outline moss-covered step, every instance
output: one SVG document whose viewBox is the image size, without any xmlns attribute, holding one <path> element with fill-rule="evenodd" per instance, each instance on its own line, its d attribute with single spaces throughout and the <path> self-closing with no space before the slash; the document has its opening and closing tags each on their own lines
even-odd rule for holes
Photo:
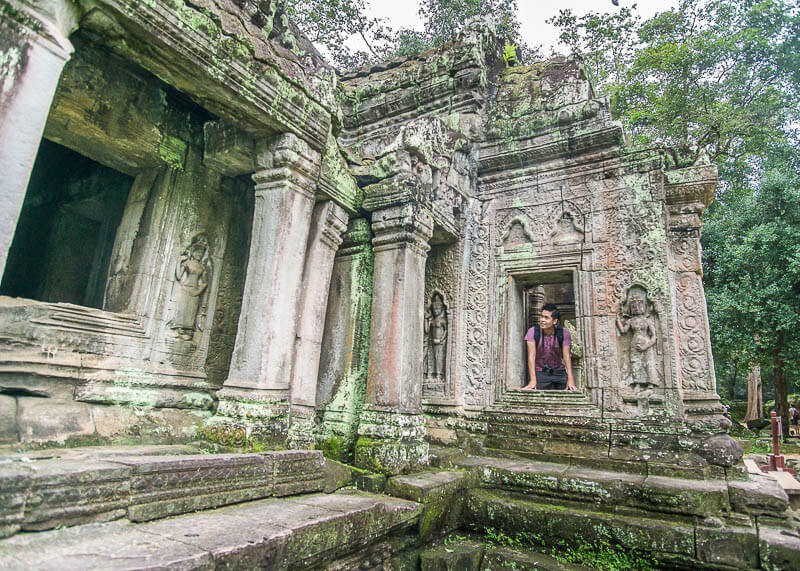
<svg viewBox="0 0 800 571">
<path fill-rule="evenodd" d="M 788 498 L 775 482 L 762 476 L 750 476 L 746 479 L 714 480 L 694 480 L 594 469 L 567 463 L 544 462 L 509 458 L 469 457 L 457 462 L 460 467 L 477 473 L 483 487 L 514 491 L 541 498 L 574 501 L 597 509 L 621 512 L 627 509 L 659 513 L 701 517 L 741 514 L 752 515 L 765 514 L 782 517 L 788 506 Z"/>
<path fill-rule="evenodd" d="M 307 569 L 324 562 L 330 562 L 363 550 L 369 552 L 369 546 L 390 536 L 402 535 L 416 524 L 422 508 L 414 502 L 352 491 L 344 491 L 336 494 L 316 494 L 293 498 L 274 498 L 151 522 L 136 524 L 124 520 L 14 536 L 0 542 L 0 567 L 26 569 L 145 569 L 162 568 L 203 569 L 220 568 Z M 392 556 L 391 552 L 383 551 L 378 567 Z"/>
<path fill-rule="evenodd" d="M 9 536 L 21 530 L 42 530 L 63 526 L 71 526 L 126 517 L 132 521 L 147 521 L 184 513 L 274 496 L 285 496 L 322 491 L 325 487 L 324 457 L 320 451 L 277 451 L 256 454 L 182 455 L 135 455 L 62 459 L 56 458 L 22 462 L 5 462 L 0 467 L 0 536 Z"/>
<path fill-rule="evenodd" d="M 386 489 L 387 494 L 421 503 L 423 507 L 419 529 L 421 541 L 428 542 L 440 535 L 456 529 L 460 526 L 462 518 L 463 502 L 466 492 L 474 480 L 468 471 L 442 471 L 438 472 L 426 472 L 389 478 Z"/>
</svg>

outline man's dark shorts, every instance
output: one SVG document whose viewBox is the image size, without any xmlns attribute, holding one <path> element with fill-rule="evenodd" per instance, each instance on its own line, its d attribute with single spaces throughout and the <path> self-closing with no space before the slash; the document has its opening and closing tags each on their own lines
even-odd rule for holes
<svg viewBox="0 0 800 571">
<path fill-rule="evenodd" d="M 537 390 L 565 390 L 567 382 L 566 370 L 555 370 L 552 374 L 542 371 L 536 371 L 536 378 L 537 382 L 536 387 Z"/>
</svg>

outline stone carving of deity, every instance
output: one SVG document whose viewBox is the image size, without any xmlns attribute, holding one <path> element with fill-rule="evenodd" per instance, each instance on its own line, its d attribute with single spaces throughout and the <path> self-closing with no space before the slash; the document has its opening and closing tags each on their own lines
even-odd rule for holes
<svg viewBox="0 0 800 571">
<path fill-rule="evenodd" d="M 436 291 L 432 297 L 426 312 L 424 324 L 425 341 L 423 370 L 426 377 L 444 378 L 445 374 L 446 346 L 448 331 L 448 319 L 447 310 L 443 296 Z"/>
<path fill-rule="evenodd" d="M 557 222 L 551 236 L 555 245 L 578 243 L 582 242 L 584 237 L 582 232 L 576 225 L 572 214 L 565 212 Z"/>
<path fill-rule="evenodd" d="M 620 335 L 629 335 L 630 341 L 627 351 L 623 351 L 623 377 L 629 385 L 645 388 L 649 386 L 656 386 L 660 384 L 657 357 L 657 336 L 656 323 L 652 304 L 648 299 L 646 290 L 642 286 L 634 285 L 629 289 L 627 297 L 621 308 L 621 315 L 617 316 L 616 325 Z"/>
<path fill-rule="evenodd" d="M 169 325 L 181 339 L 191 340 L 197 327 L 197 317 L 203 296 L 211 279 L 212 267 L 207 239 L 205 233 L 199 233 L 193 237 L 190 244 L 182 253 L 175 269 L 175 277 L 176 281 L 174 291 L 175 311 Z"/>
</svg>

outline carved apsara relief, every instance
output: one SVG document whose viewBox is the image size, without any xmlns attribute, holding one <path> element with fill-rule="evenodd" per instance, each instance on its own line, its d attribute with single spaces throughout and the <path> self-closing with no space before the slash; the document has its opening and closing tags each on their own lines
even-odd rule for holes
<svg viewBox="0 0 800 571">
<path fill-rule="evenodd" d="M 169 326 L 181 340 L 191 340 L 194 336 L 196 330 L 200 329 L 198 317 L 204 301 L 204 296 L 212 277 L 212 265 L 206 233 L 198 233 L 192 239 L 190 244 L 185 248 L 176 264 L 174 275 L 176 280 L 173 288 L 174 310 Z"/>
<path fill-rule="evenodd" d="M 426 306 L 424 321 L 424 348 L 423 371 L 426 379 L 433 379 L 437 381 L 443 381 L 445 377 L 448 333 L 450 328 L 449 321 L 448 306 L 442 293 L 437 290 L 432 295 Z"/>
<path fill-rule="evenodd" d="M 426 265 L 426 291 L 424 321 L 423 367 L 423 398 L 454 398 L 453 380 L 450 370 L 452 335 L 457 310 L 458 272 L 457 262 L 459 248 L 457 244 L 432 246 Z"/>
<path fill-rule="evenodd" d="M 624 384 L 635 389 L 646 389 L 662 385 L 658 351 L 658 328 L 657 323 L 658 315 L 645 287 L 635 284 L 629 288 L 625 300 L 621 305 L 616 320 L 616 328 L 620 338 L 619 351 L 621 363 L 621 377 Z"/>
</svg>

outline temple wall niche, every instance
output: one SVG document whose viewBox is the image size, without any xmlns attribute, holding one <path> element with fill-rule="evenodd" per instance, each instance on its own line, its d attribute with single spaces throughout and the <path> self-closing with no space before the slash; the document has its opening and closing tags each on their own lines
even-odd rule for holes
<svg viewBox="0 0 800 571">
<path fill-rule="evenodd" d="M 46 168 L 35 170 L 20 225 L 19 247 L 13 245 L 3 280 L 3 293 L 20 298 L 0 304 L 0 318 L 4 331 L 21 342 L 2 351 L 9 362 L 19 362 L 21 374 L 0 374 L 3 390 L 36 391 L 38 398 L 18 396 L 17 433 L 25 441 L 51 441 L 88 437 L 116 438 L 133 432 L 152 439 L 186 439 L 210 415 L 211 391 L 224 381 L 236 331 L 249 245 L 249 230 L 252 213 L 252 181 L 224 176 L 204 165 L 203 125 L 213 117 L 167 85 L 132 64 L 107 54 L 80 33 L 73 38 L 78 51 L 66 66 L 55 95 L 41 146 Z M 25 373 L 39 350 L 45 356 L 40 364 L 54 373 L 38 381 Z M 138 416 L 123 406 L 137 405 L 145 412 Z M 39 253 L 25 251 L 31 243 L 39 244 Z M 71 302 L 74 308 L 40 302 Z M 49 216 L 34 215 L 46 209 Z"/>
<path fill-rule="evenodd" d="M 423 350 L 423 399 L 430 404 L 455 404 L 455 387 L 458 376 L 455 372 L 458 368 L 457 351 L 462 301 L 459 292 L 460 288 L 459 243 L 432 245 L 426 264 L 425 289 L 425 336 Z"/>
</svg>

